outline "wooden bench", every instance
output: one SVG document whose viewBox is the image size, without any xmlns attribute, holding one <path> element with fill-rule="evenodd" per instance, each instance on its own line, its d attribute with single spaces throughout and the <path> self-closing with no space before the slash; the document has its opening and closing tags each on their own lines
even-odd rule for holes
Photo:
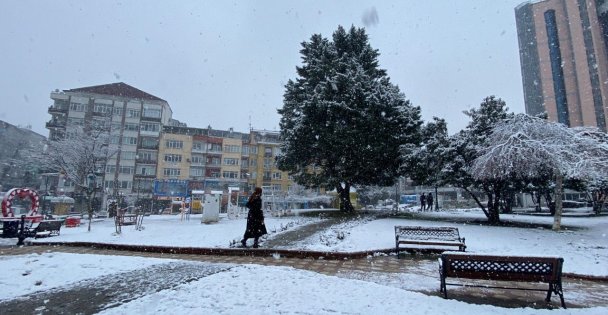
<svg viewBox="0 0 608 315">
<path fill-rule="evenodd" d="M 136 225 L 138 221 L 140 216 L 143 216 L 143 212 L 142 214 L 136 214 L 124 213 L 126 214 L 121 214 L 117 215 L 115 219 L 118 225 Z"/>
<path fill-rule="evenodd" d="M 38 223 L 34 223 L 29 227 L 24 227 L 24 233 L 26 237 L 32 237 L 36 238 L 43 237 L 56 236 L 60 235 L 60 230 L 63 220 L 48 220 L 46 221 L 42 221 Z"/>
<path fill-rule="evenodd" d="M 465 242 L 465 238 L 461 238 L 457 227 L 442 227 L 420 226 L 395 226 L 395 232 L 396 252 L 398 256 L 401 249 L 427 249 L 432 248 L 436 249 L 447 248 L 453 249 L 456 248 L 461 251 L 465 251 L 466 247 Z M 408 245 L 415 245 L 415 247 L 407 246 Z"/>
<path fill-rule="evenodd" d="M 557 257 L 508 256 L 455 253 L 443 253 L 439 260 L 440 290 L 447 300 L 447 285 L 501 289 L 512 289 L 536 291 L 547 291 L 545 302 L 549 302 L 552 294 L 559 295 L 562 307 L 567 308 L 564 301 L 561 277 L 562 273 L 563 258 Z M 445 278 L 473 279 L 497 281 L 510 281 L 544 283 L 549 285 L 548 289 L 534 288 L 524 288 L 483 285 L 474 285 L 454 283 L 447 283 Z"/>
</svg>

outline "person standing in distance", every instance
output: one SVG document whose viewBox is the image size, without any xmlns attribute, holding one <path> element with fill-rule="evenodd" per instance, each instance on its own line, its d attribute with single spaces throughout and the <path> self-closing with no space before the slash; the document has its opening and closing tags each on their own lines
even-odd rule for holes
<svg viewBox="0 0 608 315">
<path fill-rule="evenodd" d="M 247 220 L 247 224 L 243 239 L 241 241 L 242 247 L 247 247 L 246 243 L 249 238 L 254 238 L 253 248 L 259 248 L 259 237 L 267 233 L 264 221 L 264 217 L 262 209 L 262 201 L 261 197 L 262 193 L 262 189 L 260 187 L 256 187 L 253 192 L 245 206 L 249 209 Z"/>
<path fill-rule="evenodd" d="M 422 193 L 421 197 L 420 195 L 420 201 L 421 205 L 420 209 L 421 211 L 425 211 L 426 205 L 426 197 L 425 193 Z"/>
</svg>

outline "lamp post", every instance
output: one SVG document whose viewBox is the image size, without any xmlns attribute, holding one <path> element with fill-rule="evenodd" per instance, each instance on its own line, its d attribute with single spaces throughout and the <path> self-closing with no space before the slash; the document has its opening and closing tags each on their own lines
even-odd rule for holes
<svg viewBox="0 0 608 315">
<path fill-rule="evenodd" d="M 92 230 L 91 229 L 91 224 L 93 213 L 93 208 L 92 206 L 93 202 L 94 197 L 95 199 L 95 194 L 98 188 L 97 185 L 97 177 L 100 172 L 98 171 L 96 172 L 91 172 L 87 175 L 86 180 L 85 192 L 86 192 L 88 199 L 88 220 L 89 218 L 88 231 Z"/>
</svg>

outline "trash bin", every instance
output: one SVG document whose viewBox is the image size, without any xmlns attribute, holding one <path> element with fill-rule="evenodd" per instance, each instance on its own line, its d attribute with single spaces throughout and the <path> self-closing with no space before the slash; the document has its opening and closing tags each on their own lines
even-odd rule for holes
<svg viewBox="0 0 608 315">
<path fill-rule="evenodd" d="M 14 238 L 18 236 L 19 227 L 20 221 L 18 220 L 12 220 L 8 221 L 3 221 L 3 230 L 2 237 L 5 238 Z"/>
</svg>

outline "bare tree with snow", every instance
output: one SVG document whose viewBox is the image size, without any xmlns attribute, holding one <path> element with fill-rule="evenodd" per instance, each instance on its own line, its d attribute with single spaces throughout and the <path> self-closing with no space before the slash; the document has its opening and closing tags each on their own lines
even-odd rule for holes
<svg viewBox="0 0 608 315">
<path fill-rule="evenodd" d="M 110 151 L 109 144 L 109 133 L 107 129 L 102 127 L 90 127 L 86 130 L 83 128 L 76 128 L 67 133 L 65 138 L 49 142 L 45 151 L 40 157 L 40 163 L 46 168 L 60 173 L 73 182 L 77 188 L 79 190 L 87 195 L 88 203 L 88 213 L 89 223 L 88 230 L 90 231 L 93 212 L 92 202 L 102 183 L 96 177 L 102 174 L 107 161 L 114 153 Z"/>
<path fill-rule="evenodd" d="M 518 114 L 513 117 L 497 124 L 493 129 L 485 144 L 478 146 L 479 156 L 474 160 L 469 171 L 476 180 L 492 180 L 496 181 L 517 178 L 535 178 L 545 175 L 548 169 L 553 172 L 556 182 L 555 210 L 554 230 L 559 230 L 561 223 L 561 202 L 562 184 L 564 178 L 586 179 L 593 178 L 604 172 L 604 166 L 608 161 L 608 146 L 577 130 L 569 128 L 564 125 L 524 114 Z"/>
</svg>

